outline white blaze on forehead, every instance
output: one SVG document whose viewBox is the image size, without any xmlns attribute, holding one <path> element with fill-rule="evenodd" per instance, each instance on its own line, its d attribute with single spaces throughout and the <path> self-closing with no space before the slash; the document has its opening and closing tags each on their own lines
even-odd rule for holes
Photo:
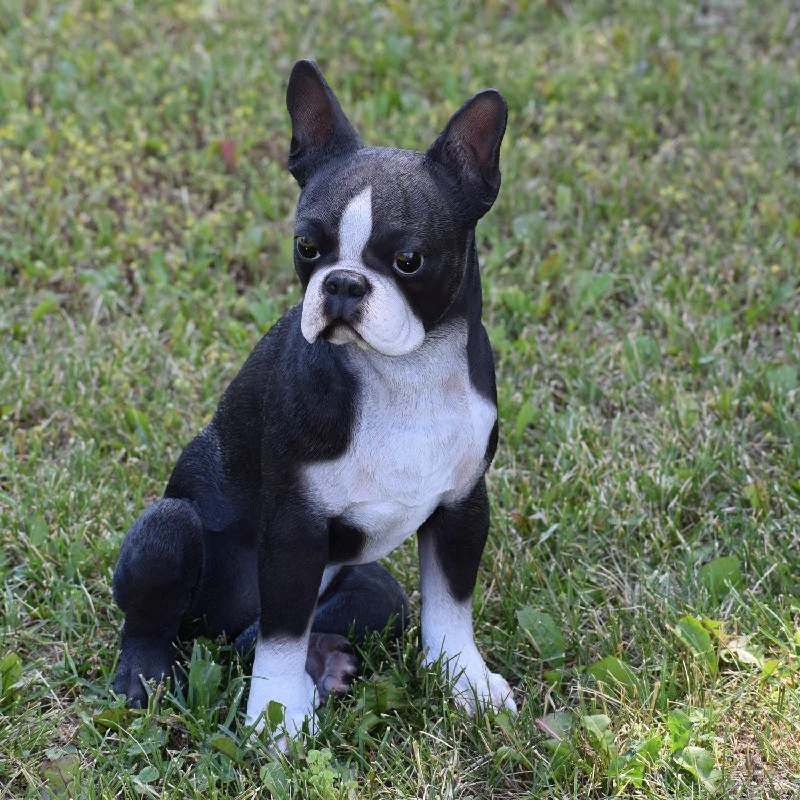
<svg viewBox="0 0 800 800">
<path fill-rule="evenodd" d="M 345 209 L 340 221 L 339 232 L 339 257 L 342 262 L 348 261 L 359 262 L 372 232 L 372 190 L 370 185 L 350 201 Z"/>
</svg>

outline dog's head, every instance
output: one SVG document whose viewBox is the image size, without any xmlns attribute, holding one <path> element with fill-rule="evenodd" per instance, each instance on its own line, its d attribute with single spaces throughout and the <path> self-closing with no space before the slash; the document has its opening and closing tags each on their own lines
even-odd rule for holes
<svg viewBox="0 0 800 800">
<path fill-rule="evenodd" d="M 405 355 L 421 346 L 426 334 L 446 318 L 464 281 L 475 224 L 492 206 L 500 186 L 499 153 L 508 111 L 503 95 L 492 89 L 477 94 L 456 113 L 426 153 L 387 148 L 366 147 L 344 114 L 332 90 L 313 61 L 299 61 L 291 72 L 286 101 L 293 126 L 288 167 L 302 189 L 296 215 L 294 259 L 303 288 L 302 333 L 311 344 L 321 337 L 337 345 L 353 341 L 389 356 Z"/>
</svg>

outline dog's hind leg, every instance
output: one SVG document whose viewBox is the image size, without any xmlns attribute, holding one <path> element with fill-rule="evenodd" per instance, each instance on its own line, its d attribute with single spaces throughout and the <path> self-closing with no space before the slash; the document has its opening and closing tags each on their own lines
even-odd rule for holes
<svg viewBox="0 0 800 800">
<path fill-rule="evenodd" d="M 306 667 L 307 672 L 312 676 L 323 699 L 332 691 L 340 693 L 348 689 L 357 671 L 357 663 L 346 637 L 351 631 L 359 643 L 365 639 L 369 631 L 381 632 L 388 629 L 389 636 L 396 639 L 408 623 L 410 613 L 407 595 L 402 586 L 381 563 L 372 562 L 366 564 L 343 567 L 320 597 L 313 622 Z"/>
<path fill-rule="evenodd" d="M 115 692 L 126 695 L 132 706 L 146 705 L 148 696 L 140 678 L 160 680 L 170 676 L 173 663 L 173 643 L 177 638 L 182 619 L 191 607 L 201 582 L 204 555 L 203 530 L 200 518 L 189 501 L 169 498 L 158 501 L 145 510 L 125 536 L 113 577 L 113 591 L 116 602 L 125 614 L 119 663 L 114 685 Z"/>
<path fill-rule="evenodd" d="M 331 692 L 346 692 L 357 672 L 357 663 L 347 636 L 351 631 L 358 642 L 363 641 L 369 631 L 380 632 L 388 628 L 389 636 L 398 637 L 409 621 L 409 605 L 405 590 L 382 564 L 374 563 L 342 567 L 319 599 L 312 626 L 305 668 L 314 681 L 322 701 Z M 236 639 L 235 648 L 244 654 L 255 646 L 259 623 L 255 622 Z"/>
<path fill-rule="evenodd" d="M 391 637 L 398 637 L 409 620 L 409 606 L 406 592 L 393 575 L 380 562 L 343 566 L 319 599 L 312 627 L 312 632 L 328 633 L 346 636 L 352 630 L 357 641 L 363 641 L 369 631 L 382 632 L 387 626 Z"/>
</svg>

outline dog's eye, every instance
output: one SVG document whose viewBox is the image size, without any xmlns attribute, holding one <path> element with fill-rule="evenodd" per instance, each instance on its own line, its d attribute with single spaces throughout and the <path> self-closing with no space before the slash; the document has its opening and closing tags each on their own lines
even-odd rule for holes
<svg viewBox="0 0 800 800">
<path fill-rule="evenodd" d="M 419 252 L 400 252 L 395 256 L 394 265 L 398 271 L 405 275 L 410 275 L 414 274 L 420 270 L 423 264 L 423 256 Z"/>
<path fill-rule="evenodd" d="M 309 261 L 316 260 L 320 254 L 319 250 L 315 243 L 309 239 L 298 235 L 295 240 L 297 253 L 305 260 Z"/>
</svg>

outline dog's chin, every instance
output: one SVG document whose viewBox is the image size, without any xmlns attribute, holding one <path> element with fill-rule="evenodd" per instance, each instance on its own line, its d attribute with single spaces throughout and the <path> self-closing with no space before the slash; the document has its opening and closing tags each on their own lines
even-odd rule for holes
<svg viewBox="0 0 800 800">
<path fill-rule="evenodd" d="M 405 356 L 417 349 L 422 342 L 400 342 L 396 341 L 386 342 L 370 336 L 368 329 L 363 332 L 356 330 L 352 325 L 338 318 L 324 327 L 317 337 L 331 344 L 338 345 L 354 344 L 361 349 L 389 357 Z"/>
<path fill-rule="evenodd" d="M 369 350 L 369 345 L 353 327 L 347 323 L 341 320 L 336 320 L 325 327 L 319 337 L 332 344 L 341 345 L 352 343 Z"/>
</svg>

